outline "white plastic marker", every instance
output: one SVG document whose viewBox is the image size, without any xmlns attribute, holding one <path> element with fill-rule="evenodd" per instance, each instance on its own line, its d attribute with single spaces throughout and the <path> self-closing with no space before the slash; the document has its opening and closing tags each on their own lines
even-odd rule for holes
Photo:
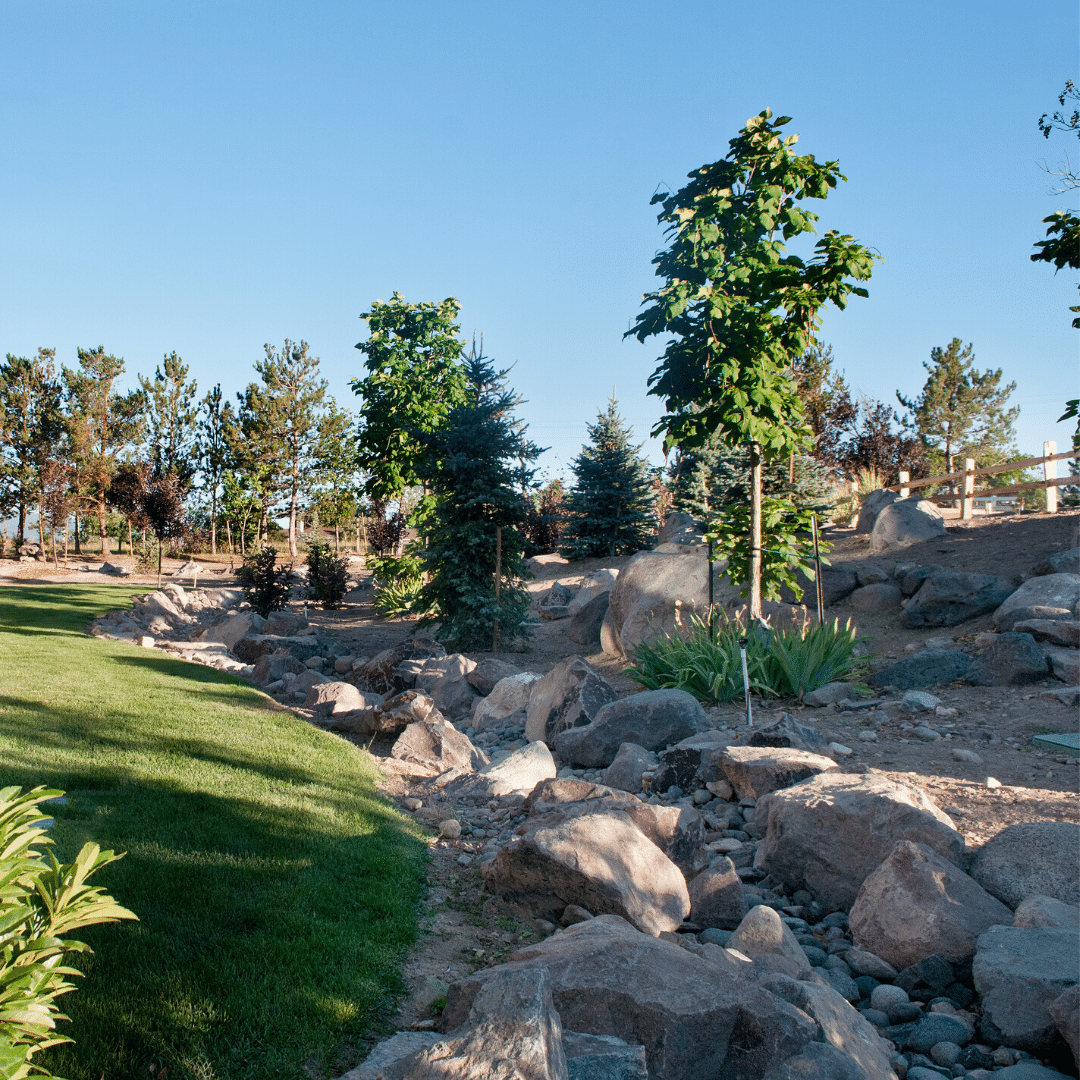
<svg viewBox="0 0 1080 1080">
<path fill-rule="evenodd" d="M 747 644 L 747 638 L 742 638 L 739 643 L 741 660 L 747 722 L 748 726 L 753 726 L 751 697 L 750 692 L 748 672 L 746 648 Z"/>
</svg>

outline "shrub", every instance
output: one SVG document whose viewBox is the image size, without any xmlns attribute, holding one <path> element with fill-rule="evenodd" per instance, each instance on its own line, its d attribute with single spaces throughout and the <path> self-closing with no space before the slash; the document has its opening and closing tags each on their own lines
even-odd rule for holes
<svg viewBox="0 0 1080 1080">
<path fill-rule="evenodd" d="M 420 592 L 423 586 L 423 571 L 419 560 L 414 554 L 407 554 L 399 557 L 368 555 L 365 560 L 367 568 L 373 571 L 375 585 L 374 606 L 379 614 L 386 618 L 401 617 L 418 613 Z"/>
<path fill-rule="evenodd" d="M 82 926 L 138 918 L 101 889 L 85 883 L 97 870 L 121 857 L 90 842 L 84 845 L 73 863 L 61 865 L 50 852 L 47 863 L 37 845 L 52 844 L 42 825 L 47 820 L 39 805 L 64 793 L 39 787 L 24 795 L 17 786 L 0 789 L 0 1078 L 18 1080 L 33 1073 L 50 1075 L 32 1061 L 33 1055 L 48 1047 L 73 1041 L 55 1034 L 56 1021 L 69 1019 L 56 1008 L 55 999 L 77 988 L 67 977 L 83 974 L 76 969 L 61 965 L 66 952 L 91 952 L 87 944 L 64 936 Z"/>
<path fill-rule="evenodd" d="M 640 644 L 627 675 L 646 689 L 672 688 L 685 690 L 707 704 L 739 700 L 744 693 L 739 642 L 746 639 L 747 665 L 751 692 L 760 696 L 789 696 L 797 699 L 848 672 L 854 664 L 853 651 L 857 631 L 849 621 L 841 628 L 838 623 L 766 630 L 753 627 L 748 630 L 725 617 L 713 630 L 701 619 L 693 615 L 687 632 Z"/>
<path fill-rule="evenodd" d="M 309 599 L 316 601 L 325 609 L 335 609 L 340 607 L 347 590 L 348 570 L 348 561 L 345 557 L 335 558 L 327 541 L 311 541 L 308 546 L 306 562 L 309 568 L 309 573 L 307 590 Z"/>
<path fill-rule="evenodd" d="M 273 611 L 283 609 L 286 605 L 289 589 L 288 581 L 289 569 L 276 566 L 277 551 L 269 546 L 258 550 L 244 559 L 244 572 L 241 576 L 245 588 L 245 592 L 253 609 L 265 618 Z"/>
</svg>

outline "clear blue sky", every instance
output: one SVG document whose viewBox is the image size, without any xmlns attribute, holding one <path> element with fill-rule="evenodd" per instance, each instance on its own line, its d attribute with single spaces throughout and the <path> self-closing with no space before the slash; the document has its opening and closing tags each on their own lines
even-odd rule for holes
<svg viewBox="0 0 1080 1080">
<path fill-rule="evenodd" d="M 1053 196 L 1038 162 L 1076 155 L 1076 140 L 1042 138 L 1035 123 L 1078 67 L 1075 0 L 808 4 L 407 2 L 0 2 L 0 352 L 29 355 L 41 344 L 74 366 L 76 346 L 103 346 L 126 360 L 131 386 L 175 348 L 205 390 L 218 380 L 231 396 L 249 381 L 264 342 L 309 341 L 340 404 L 355 406 L 347 381 L 361 372 L 359 312 L 396 289 L 411 300 L 459 298 L 463 332 L 482 331 L 487 353 L 509 366 L 535 440 L 553 448 L 544 465 L 557 472 L 573 457 L 613 387 L 642 440 L 662 410 L 645 392 L 660 346 L 621 340 L 653 280 L 650 260 L 663 241 L 649 198 L 659 185 L 678 188 L 689 170 L 723 156 L 729 138 L 763 106 L 793 116 L 802 151 L 839 161 L 850 182 L 819 207 L 823 226 L 851 233 L 883 255 L 866 299 L 826 316 L 823 333 L 855 389 L 883 399 L 919 391 L 930 349 L 956 336 L 973 343 L 979 367 L 1000 367 L 1017 386 L 1019 449 L 1038 453 L 1046 437 L 1066 445 L 1069 429 L 1053 422 L 1078 389 L 1077 334 L 1065 309 L 1076 301 L 1075 275 L 1028 261 L 1044 217 L 1068 200 Z"/>
</svg>

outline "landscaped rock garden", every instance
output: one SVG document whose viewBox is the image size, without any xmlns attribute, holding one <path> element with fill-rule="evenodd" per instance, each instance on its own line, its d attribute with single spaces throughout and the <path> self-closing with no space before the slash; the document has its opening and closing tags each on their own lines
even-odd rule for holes
<svg viewBox="0 0 1080 1080">
<path fill-rule="evenodd" d="M 434 862 L 432 908 L 456 899 L 515 930 L 425 976 L 404 1017 L 415 1028 L 379 1044 L 349 1080 L 431 1077 L 873 1078 L 962 1076 L 1030 1080 L 1076 1075 L 1080 964 L 1080 827 L 1075 821 L 1017 820 L 984 841 L 963 823 L 1003 786 L 987 769 L 964 724 L 979 686 L 1058 709 L 1076 704 L 1079 582 L 1073 552 L 1052 553 L 1025 582 L 908 559 L 895 542 L 910 512 L 895 501 L 888 537 L 899 556 L 833 564 L 825 602 L 895 623 L 920 637 L 913 652 L 875 664 L 873 697 L 851 683 L 831 684 L 782 709 L 759 707 L 752 729 L 735 707 L 707 708 L 679 689 L 632 693 L 612 672 L 616 656 L 707 594 L 707 564 L 692 533 L 573 582 L 569 575 L 536 593 L 540 626 L 567 628 L 566 657 L 530 672 L 527 656 L 449 656 L 436 640 L 415 634 L 370 655 L 306 619 L 298 606 L 262 621 L 235 590 L 166 587 L 93 629 L 233 671 L 307 718 L 379 755 L 398 805 L 431 828 Z M 888 772 L 880 755 L 888 742 L 922 753 L 948 747 L 948 760 L 978 776 L 940 802 L 916 775 Z M 721 571 L 713 590 L 722 606 L 736 603 Z M 939 629 L 975 625 L 975 633 L 945 635 Z M 1057 763 L 1076 781 L 1071 757 Z M 1016 787 L 1009 805 L 1025 806 Z"/>
</svg>

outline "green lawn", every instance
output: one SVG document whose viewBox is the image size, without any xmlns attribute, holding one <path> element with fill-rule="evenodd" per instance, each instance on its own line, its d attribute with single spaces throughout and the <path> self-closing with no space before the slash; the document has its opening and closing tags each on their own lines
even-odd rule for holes
<svg viewBox="0 0 1080 1080">
<path fill-rule="evenodd" d="M 87 839 L 128 854 L 97 876 L 100 883 L 142 920 L 81 931 L 94 950 L 79 990 L 61 1001 L 73 1022 L 60 1027 L 78 1043 L 51 1051 L 42 1063 L 68 1080 L 298 1078 L 335 1074 L 357 1061 L 356 1051 L 400 988 L 399 964 L 415 933 L 427 852 L 415 829 L 374 793 L 375 772 L 354 746 L 270 707 L 265 698 L 231 676 L 126 644 L 86 637 L 85 626 L 97 614 L 130 606 L 131 586 L 54 586 L 0 587 L 0 785 L 59 787 L 69 792 L 53 829 L 58 857 L 68 861 Z"/>
</svg>

